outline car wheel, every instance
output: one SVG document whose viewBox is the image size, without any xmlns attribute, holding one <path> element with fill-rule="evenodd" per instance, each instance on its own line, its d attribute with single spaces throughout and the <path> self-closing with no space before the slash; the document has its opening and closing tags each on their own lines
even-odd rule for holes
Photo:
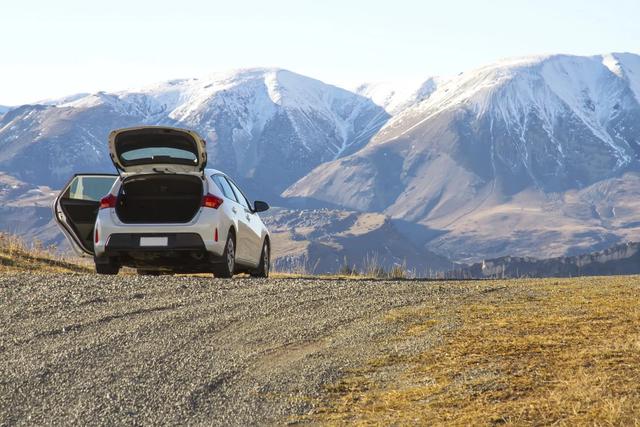
<svg viewBox="0 0 640 427">
<path fill-rule="evenodd" d="M 215 267 L 214 272 L 214 276 L 218 278 L 231 278 L 235 271 L 235 238 L 234 234 L 230 231 L 225 245 L 225 249 L 223 253 L 223 261 Z"/>
<path fill-rule="evenodd" d="M 254 277 L 268 278 L 270 270 L 270 249 L 268 241 L 264 241 L 262 250 L 260 263 L 258 267 L 255 271 L 251 273 L 251 276 Z"/>
<path fill-rule="evenodd" d="M 119 266 L 114 259 L 110 258 L 102 259 L 94 258 L 95 268 L 97 274 L 106 275 L 117 275 L 119 271 L 120 267 Z"/>
</svg>

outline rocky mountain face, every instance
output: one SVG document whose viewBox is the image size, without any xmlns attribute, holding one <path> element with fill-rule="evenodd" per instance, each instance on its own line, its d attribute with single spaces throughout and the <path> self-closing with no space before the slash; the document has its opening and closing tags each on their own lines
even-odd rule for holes
<svg viewBox="0 0 640 427">
<path fill-rule="evenodd" d="M 614 246 L 604 251 L 570 257 L 560 257 L 545 259 L 538 259 L 530 257 L 517 257 L 509 256 L 488 260 L 448 272 L 445 276 L 451 278 L 509 278 L 532 277 L 567 277 L 603 275 L 640 274 L 640 243 L 627 243 Z"/>
<path fill-rule="evenodd" d="M 275 69 L 251 69 L 213 75 L 203 79 L 176 80 L 141 89 L 114 93 L 79 94 L 59 100 L 49 100 L 37 105 L 26 105 L 13 109 L 0 118 L 0 169 L 27 183 L 59 187 L 76 171 L 113 171 L 105 142 L 109 131 L 115 128 L 144 124 L 161 124 L 186 127 L 197 130 L 208 142 L 209 165 L 224 170 L 236 178 L 252 192 L 259 192 L 262 197 L 275 196 L 318 164 L 341 157 L 362 147 L 389 118 L 389 114 L 367 98 L 285 70 Z"/>
<path fill-rule="evenodd" d="M 599 236 L 610 243 L 629 233 L 593 214 L 596 205 L 615 213 L 615 203 L 634 204 L 629 194 L 618 197 L 613 205 L 609 196 L 598 197 L 597 187 L 610 188 L 621 178 L 637 181 L 640 152 L 640 57 L 632 54 L 612 54 L 598 57 L 581 57 L 558 55 L 506 61 L 461 74 L 451 79 L 430 80 L 435 87 L 412 101 L 383 126 L 367 146 L 355 153 L 320 166 L 285 191 L 283 195 L 297 202 L 299 206 L 335 206 L 351 209 L 380 212 L 441 231 L 440 236 L 425 243 L 429 248 L 465 261 L 510 253 L 531 254 L 549 250 L 549 255 L 561 255 L 575 247 L 590 247 L 594 222 L 617 238 Z M 634 212 L 625 211 L 625 224 L 633 223 Z M 547 248 L 549 240 L 571 241 Z M 529 239 L 545 234 L 556 238 Z M 635 226 L 632 233 L 640 237 L 640 228 Z M 575 203 L 582 204 L 585 210 L 579 213 Z M 609 219 L 617 221 L 613 213 Z"/>
<path fill-rule="evenodd" d="M 391 219 L 381 214 L 327 209 L 303 210 L 277 208 L 269 211 L 261 217 L 271 232 L 273 247 L 274 266 L 280 271 L 323 273 L 332 273 L 344 269 L 360 272 L 366 272 L 375 269 L 389 271 L 395 267 L 399 267 L 415 275 L 422 277 L 435 276 L 437 272 L 452 270 L 456 265 L 444 257 L 417 246 L 408 241 Z"/>
<path fill-rule="evenodd" d="M 52 219 L 51 204 L 57 192 L 46 186 L 37 186 L 20 181 L 9 175 L 0 172 L 0 231 L 4 231 L 19 235 L 29 242 L 38 242 L 44 245 L 53 244 L 63 244 L 66 249 L 70 248 L 64 244 L 62 235 Z"/>
</svg>

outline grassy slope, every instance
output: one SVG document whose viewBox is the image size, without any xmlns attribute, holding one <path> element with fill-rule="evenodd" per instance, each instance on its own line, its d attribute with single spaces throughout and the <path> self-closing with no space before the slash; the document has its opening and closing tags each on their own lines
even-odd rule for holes
<svg viewBox="0 0 640 427">
<path fill-rule="evenodd" d="M 18 237 L 7 234 L 0 233 L 0 272 L 21 271 L 30 271 L 36 273 L 61 272 L 92 272 L 93 268 L 90 264 L 83 265 L 80 260 L 72 260 L 59 257 L 54 253 L 53 248 L 44 248 L 37 244 L 29 246 Z"/>
<path fill-rule="evenodd" d="M 391 355 L 374 360 L 327 389 L 327 394 L 308 421 L 336 424 L 349 423 L 364 424 L 433 425 L 552 424 L 639 425 L 640 418 L 640 277 L 636 276 L 552 280 L 505 281 L 506 293 L 489 292 L 481 298 L 452 307 L 433 304 L 397 311 L 387 316 L 388 322 L 402 322 L 405 331 L 398 341 L 424 336 L 433 341 L 430 351 L 400 356 Z"/>
</svg>

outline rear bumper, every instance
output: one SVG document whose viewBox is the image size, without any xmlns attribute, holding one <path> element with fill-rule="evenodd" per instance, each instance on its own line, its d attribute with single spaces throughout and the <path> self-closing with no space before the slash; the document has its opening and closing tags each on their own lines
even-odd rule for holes
<svg viewBox="0 0 640 427">
<path fill-rule="evenodd" d="M 224 245 L 228 230 L 233 226 L 216 209 L 202 209 L 191 222 L 184 224 L 123 224 L 117 217 L 114 209 L 104 209 L 99 211 L 96 223 L 96 228 L 99 239 L 95 242 L 94 251 L 96 257 L 122 255 L 135 253 L 140 254 L 148 252 L 185 252 L 204 251 L 214 256 L 221 256 L 224 251 Z M 159 237 L 168 237 L 168 246 L 158 247 L 140 246 L 140 236 Z M 215 239 L 215 232 L 218 228 L 218 240 Z"/>
<path fill-rule="evenodd" d="M 223 258 L 207 250 L 205 243 L 199 234 L 195 233 L 114 233 L 108 237 L 105 248 L 101 255 L 95 257 L 96 264 L 115 261 L 118 265 L 136 268 L 149 268 L 188 273 L 205 272 L 212 272 L 214 265 L 223 262 Z M 141 239 L 147 237 L 161 237 L 167 239 L 167 245 L 157 246 L 141 246 Z"/>
<path fill-rule="evenodd" d="M 206 252 L 206 247 L 203 240 L 199 234 L 195 233 L 114 233 L 109 236 L 105 248 L 104 255 L 108 256 L 112 256 L 137 252 L 171 252 L 173 251 Z M 140 242 L 143 237 L 167 237 L 167 245 L 157 246 L 141 246 Z"/>
</svg>

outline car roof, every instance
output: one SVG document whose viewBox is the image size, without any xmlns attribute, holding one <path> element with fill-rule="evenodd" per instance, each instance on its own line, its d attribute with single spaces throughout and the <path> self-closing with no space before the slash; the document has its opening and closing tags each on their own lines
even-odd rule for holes
<svg viewBox="0 0 640 427">
<path fill-rule="evenodd" d="M 225 173 L 216 169 L 210 168 L 205 168 L 204 173 L 209 176 L 215 174 L 221 174 L 226 175 Z"/>
</svg>

